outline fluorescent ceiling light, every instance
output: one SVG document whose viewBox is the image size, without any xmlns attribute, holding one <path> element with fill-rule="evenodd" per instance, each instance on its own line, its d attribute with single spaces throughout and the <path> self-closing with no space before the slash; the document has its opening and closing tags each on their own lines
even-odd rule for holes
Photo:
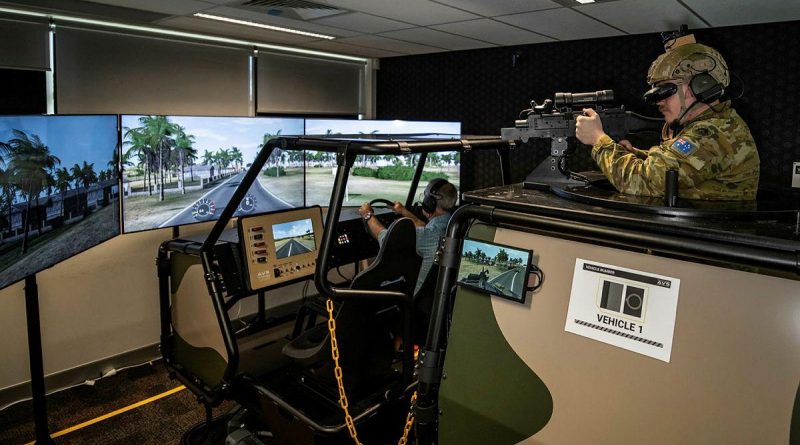
<svg viewBox="0 0 800 445">
<path fill-rule="evenodd" d="M 576 0 L 577 2 L 582 4 L 593 3 L 596 1 L 594 0 Z"/>
<path fill-rule="evenodd" d="M 292 47 L 261 42 L 236 39 L 153 27 L 132 25 L 115 22 L 95 20 L 72 16 L 24 10 L 0 6 L 0 13 L 52 19 L 57 25 L 61 22 L 68 22 L 119 29 L 179 37 L 234 45 L 238 46 L 271 50 L 329 58 L 351 61 L 364 64 L 369 60 L 365 58 L 302 48 Z"/>
<path fill-rule="evenodd" d="M 219 16 L 201 13 L 195 13 L 194 16 L 197 17 L 220 21 L 230 23 L 266 29 L 276 31 L 289 33 L 312 37 L 330 40 L 336 39 L 335 37 L 326 35 L 297 30 L 289 28 L 280 27 L 249 21 L 242 20 Z"/>
</svg>

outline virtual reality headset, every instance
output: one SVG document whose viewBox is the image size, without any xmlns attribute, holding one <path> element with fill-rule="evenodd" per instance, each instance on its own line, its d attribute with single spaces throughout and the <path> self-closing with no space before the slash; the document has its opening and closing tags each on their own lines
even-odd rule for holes
<svg viewBox="0 0 800 445">
<path fill-rule="evenodd" d="M 678 89 L 678 85 L 674 83 L 665 83 L 658 85 L 654 86 L 643 95 L 643 100 L 647 103 L 654 104 L 671 96 L 676 93 Z"/>
</svg>

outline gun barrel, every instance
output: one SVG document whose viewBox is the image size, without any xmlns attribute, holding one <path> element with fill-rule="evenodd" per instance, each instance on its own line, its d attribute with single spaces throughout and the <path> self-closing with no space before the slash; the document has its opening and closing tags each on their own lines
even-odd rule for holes
<svg viewBox="0 0 800 445">
<path fill-rule="evenodd" d="M 569 93 L 561 92 L 555 93 L 554 100 L 555 107 L 568 106 L 576 106 L 584 104 L 595 104 L 612 102 L 614 99 L 614 94 L 613 90 L 600 90 L 600 91 L 581 93 Z"/>
</svg>

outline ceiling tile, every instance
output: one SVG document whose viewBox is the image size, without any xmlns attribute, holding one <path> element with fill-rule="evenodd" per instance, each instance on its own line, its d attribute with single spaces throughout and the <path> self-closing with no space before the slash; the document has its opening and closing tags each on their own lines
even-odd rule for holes
<svg viewBox="0 0 800 445">
<path fill-rule="evenodd" d="M 716 0 L 684 0 L 685 4 L 713 26 L 724 26 L 748 24 L 800 20 L 800 1 L 794 0 L 728 0 L 722 1 Z"/>
<path fill-rule="evenodd" d="M 451 33 L 474 38 L 500 45 L 514 45 L 538 43 L 553 41 L 553 39 L 522 29 L 490 19 L 475 20 L 439 25 L 430 26 L 432 28 Z"/>
<path fill-rule="evenodd" d="M 389 32 L 380 34 L 383 36 L 406 41 L 453 50 L 460 50 L 490 47 L 495 45 L 491 43 L 476 40 L 444 32 L 426 28 L 413 28 L 409 29 Z"/>
<path fill-rule="evenodd" d="M 143 10 L 173 15 L 180 15 L 191 14 L 203 11 L 215 6 L 204 1 L 192 0 L 172 0 L 168 1 L 158 0 L 89 0 L 90 2 Z"/>
<path fill-rule="evenodd" d="M 357 32 L 370 34 L 390 31 L 414 27 L 414 25 L 412 25 L 364 13 L 357 12 L 353 13 L 342 14 L 335 16 L 312 21 L 314 23 L 341 28 Z"/>
<path fill-rule="evenodd" d="M 434 0 L 438 3 L 440 3 L 488 17 L 541 10 L 546 9 L 558 8 L 562 6 L 550 0 L 528 0 L 524 1 L 516 0 L 494 0 L 490 1 L 482 0 Z"/>
<path fill-rule="evenodd" d="M 375 35 L 363 35 L 361 36 L 351 37 L 335 40 L 339 43 L 348 44 L 391 51 L 406 54 L 420 54 L 446 51 L 444 49 L 403 41 Z"/>
<path fill-rule="evenodd" d="M 387 50 L 344 44 L 337 41 L 318 41 L 303 44 L 300 46 L 307 48 L 349 55 L 375 58 L 401 56 L 406 54 Z"/>
<path fill-rule="evenodd" d="M 222 36 L 237 39 L 262 43 L 271 43 L 293 45 L 319 40 L 315 38 L 293 34 L 218 22 L 196 18 L 188 17 L 175 17 L 159 21 L 159 25 L 172 28 L 199 33 Z"/>
<path fill-rule="evenodd" d="M 265 24 L 284 27 L 299 30 L 330 35 L 336 37 L 346 37 L 358 35 L 361 33 L 317 24 L 313 22 L 298 20 L 256 12 L 249 10 L 222 6 L 224 7 L 216 7 L 207 11 L 205 13 L 244 20 L 252 21 Z"/>
<path fill-rule="evenodd" d="M 697 16 L 674 0 L 620 0 L 615 2 L 590 4 L 574 7 L 581 12 L 632 34 L 646 33 L 673 30 L 677 30 L 681 24 L 686 24 L 692 29 L 703 28 L 707 26 Z"/>
<path fill-rule="evenodd" d="M 560 40 L 572 40 L 621 35 L 621 32 L 573 10 L 568 8 L 555 9 L 496 17 L 497 20 L 517 26 Z"/>
<path fill-rule="evenodd" d="M 426 0 L 327 0 L 323 3 L 349 10 L 363 12 L 382 17 L 424 26 L 480 18 L 473 14 Z"/>
</svg>

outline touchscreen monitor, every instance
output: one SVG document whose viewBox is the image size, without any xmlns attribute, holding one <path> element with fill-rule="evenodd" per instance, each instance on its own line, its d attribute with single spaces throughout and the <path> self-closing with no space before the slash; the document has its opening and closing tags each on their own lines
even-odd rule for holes
<svg viewBox="0 0 800 445">
<path fill-rule="evenodd" d="M 275 245 L 276 258 L 279 259 L 314 251 L 316 247 L 314 229 L 310 218 L 309 218 L 272 225 L 273 238 Z"/>
<path fill-rule="evenodd" d="M 521 303 L 525 302 L 531 259 L 532 251 L 515 247 L 487 242 L 467 239 L 464 242 L 461 254 L 461 259 L 457 275 L 457 284 L 489 294 L 509 299 Z"/>
</svg>

